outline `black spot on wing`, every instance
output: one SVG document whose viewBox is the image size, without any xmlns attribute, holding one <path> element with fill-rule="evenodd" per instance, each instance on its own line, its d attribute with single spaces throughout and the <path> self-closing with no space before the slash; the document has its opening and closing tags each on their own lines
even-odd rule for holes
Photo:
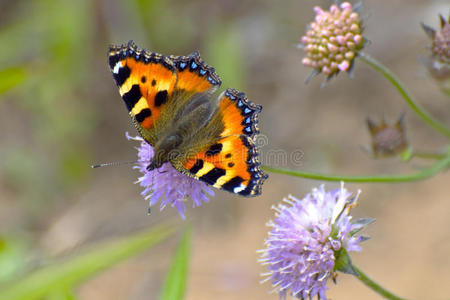
<svg viewBox="0 0 450 300">
<path fill-rule="evenodd" d="M 195 174 L 201 169 L 202 169 L 204 164 L 203 160 L 199 159 L 198 159 L 191 169 L 189 171 L 190 173 Z"/>
<path fill-rule="evenodd" d="M 142 76 L 141 78 L 141 82 L 144 83 L 146 82 L 146 76 Z"/>
<path fill-rule="evenodd" d="M 168 94 L 167 90 L 163 90 L 158 92 L 157 93 L 155 96 L 155 105 L 156 107 L 160 106 L 165 103 L 168 99 Z"/>
<path fill-rule="evenodd" d="M 219 143 L 217 143 L 213 145 L 205 152 L 206 156 L 213 156 L 220 153 L 223 147 L 223 144 Z"/>
<path fill-rule="evenodd" d="M 155 86 L 156 85 L 156 81 L 154 78 L 151 83 L 152 86 Z"/>
<path fill-rule="evenodd" d="M 234 192 L 234 188 L 238 187 L 244 180 L 239 176 L 235 176 L 227 182 L 222 186 L 222 189 L 232 192 Z"/>
<path fill-rule="evenodd" d="M 224 176 L 226 173 L 227 172 L 223 169 L 219 168 L 214 168 L 199 178 L 201 180 L 211 185 L 214 185 L 220 177 Z"/>
<path fill-rule="evenodd" d="M 143 109 L 136 115 L 135 116 L 137 122 L 142 123 L 146 118 L 151 116 L 151 110 L 148 108 L 144 108 L 146 109 Z"/>
<path fill-rule="evenodd" d="M 129 91 L 122 96 L 123 99 L 129 111 L 133 110 L 132 109 L 142 96 L 139 85 L 133 85 Z"/>
</svg>

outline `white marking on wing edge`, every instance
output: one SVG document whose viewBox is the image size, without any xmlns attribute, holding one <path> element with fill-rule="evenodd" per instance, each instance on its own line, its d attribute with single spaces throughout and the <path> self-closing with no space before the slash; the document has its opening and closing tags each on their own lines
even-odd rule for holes
<svg viewBox="0 0 450 300">
<path fill-rule="evenodd" d="M 246 186 L 245 186 L 242 184 L 240 184 L 240 186 L 234 188 L 233 191 L 234 193 L 238 193 L 244 190 L 245 190 Z"/>
<path fill-rule="evenodd" d="M 119 69 L 122 68 L 122 64 L 119 60 L 119 62 L 117 62 L 113 69 L 113 73 L 116 74 L 120 73 L 119 72 Z"/>
</svg>

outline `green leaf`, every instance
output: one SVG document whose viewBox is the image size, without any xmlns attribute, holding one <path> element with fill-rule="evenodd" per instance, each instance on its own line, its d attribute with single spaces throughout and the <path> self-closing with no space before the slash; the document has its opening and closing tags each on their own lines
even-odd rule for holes
<svg viewBox="0 0 450 300">
<path fill-rule="evenodd" d="M 95 245 L 84 253 L 67 259 L 63 261 L 57 262 L 36 270 L 21 279 L 4 286 L 0 290 L 1 300 L 27 300 L 40 299 L 51 293 L 65 288 L 68 289 L 86 280 L 100 271 L 104 270 L 157 244 L 166 238 L 174 232 L 175 228 L 169 224 L 164 224 L 152 229 L 132 235 Z"/>
<path fill-rule="evenodd" d="M 342 247 L 339 251 L 335 251 L 335 258 L 336 256 L 334 270 L 336 270 L 347 274 L 356 275 L 357 277 L 357 273 L 353 267 L 352 261 L 345 248 Z"/>
<path fill-rule="evenodd" d="M 11 67 L 1 70 L 0 71 L 0 95 L 11 89 L 25 80 L 26 76 L 26 75 L 25 71 L 23 67 Z"/>
<path fill-rule="evenodd" d="M 181 241 L 176 251 L 173 261 L 166 279 L 164 284 L 161 296 L 161 300 L 180 300 L 184 298 L 185 290 L 186 286 L 187 276 L 189 257 L 191 238 L 191 231 L 190 227 L 186 228 Z"/>
<path fill-rule="evenodd" d="M 411 160 L 413 156 L 414 152 L 412 148 L 411 147 L 407 147 L 400 155 L 401 158 L 403 162 L 407 162 Z"/>
</svg>

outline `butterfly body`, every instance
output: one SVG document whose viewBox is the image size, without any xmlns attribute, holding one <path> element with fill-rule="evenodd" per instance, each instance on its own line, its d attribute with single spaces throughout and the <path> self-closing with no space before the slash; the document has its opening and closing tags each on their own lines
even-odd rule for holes
<svg viewBox="0 0 450 300">
<path fill-rule="evenodd" d="M 129 41 L 128 45 L 111 46 L 109 50 L 109 64 L 120 93 L 139 133 L 153 148 L 155 154 L 148 166 L 149 170 L 156 169 L 169 162 L 179 171 L 188 176 L 193 177 L 215 187 L 244 196 L 255 196 L 260 194 L 262 185 L 267 176 L 260 168 L 259 155 L 253 138 L 259 133 L 257 125 L 257 116 L 262 107 L 247 100 L 244 94 L 229 88 L 217 98 L 212 97 L 222 82 L 213 68 L 206 65 L 200 57 L 199 52 L 195 52 L 188 56 L 166 56 L 137 48 L 133 43 Z"/>
<path fill-rule="evenodd" d="M 223 130 L 223 125 L 220 121 L 220 114 L 211 99 L 203 98 L 198 98 L 182 107 L 178 111 L 172 112 L 164 111 L 162 114 L 175 115 L 173 121 L 156 129 L 155 132 L 154 156 L 148 167 L 149 170 L 160 167 L 164 162 L 171 162 L 173 166 L 179 164 L 180 156 L 189 156 L 189 153 L 193 155 L 201 151 L 205 146 L 209 146 L 215 143 L 220 138 L 217 138 Z"/>
</svg>

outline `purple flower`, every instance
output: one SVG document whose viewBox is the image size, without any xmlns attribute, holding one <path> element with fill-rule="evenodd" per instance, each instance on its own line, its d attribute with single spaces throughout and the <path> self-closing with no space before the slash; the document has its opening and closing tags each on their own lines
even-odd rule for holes
<svg viewBox="0 0 450 300">
<path fill-rule="evenodd" d="M 287 295 L 303 299 L 316 297 L 321 300 L 325 300 L 326 285 L 329 278 L 336 279 L 335 262 L 342 250 L 351 251 L 361 251 L 359 244 L 366 237 L 354 237 L 355 234 L 371 221 L 367 219 L 357 222 L 351 222 L 350 209 L 356 205 L 359 192 L 354 196 L 344 188 L 342 183 L 339 189 L 327 192 L 323 185 L 314 189 L 301 200 L 291 196 L 285 198 L 283 203 L 273 208 L 276 212 L 274 220 L 267 223 L 271 228 L 269 235 L 265 241 L 266 249 L 260 250 L 261 256 L 260 262 L 268 267 L 268 272 L 262 275 L 268 277 L 262 282 L 270 280 L 274 288 L 272 292 L 278 292 L 281 299 L 285 299 Z"/>
<path fill-rule="evenodd" d="M 160 200 L 160 210 L 169 205 L 176 208 L 183 219 L 185 219 L 186 201 L 189 196 L 193 201 L 193 207 L 201 206 L 202 202 L 209 202 L 208 196 L 213 196 L 214 192 L 204 183 L 193 178 L 187 176 L 178 171 L 169 163 L 163 164 L 160 168 L 149 171 L 147 167 L 151 160 L 154 154 L 153 147 L 140 137 L 131 137 L 127 131 L 126 135 L 127 139 L 138 141 L 142 144 L 136 148 L 138 151 L 138 159 L 137 164 L 134 168 L 138 169 L 143 175 L 137 181 L 144 189 L 141 194 L 149 201 L 150 208 Z"/>
</svg>

